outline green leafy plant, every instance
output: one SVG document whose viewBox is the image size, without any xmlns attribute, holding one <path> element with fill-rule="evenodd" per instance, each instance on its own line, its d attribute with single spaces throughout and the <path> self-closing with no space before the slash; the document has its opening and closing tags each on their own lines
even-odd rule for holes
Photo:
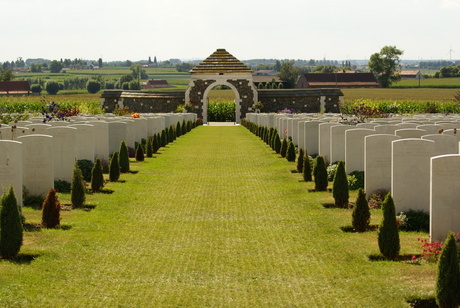
<svg viewBox="0 0 460 308">
<path fill-rule="evenodd" d="M 128 148 L 125 141 L 123 139 L 120 145 L 119 156 L 120 173 L 125 173 L 129 172 L 130 168 L 130 164 L 129 157 Z"/>
<path fill-rule="evenodd" d="M 98 192 L 103 188 L 104 184 L 104 180 L 102 167 L 101 160 L 97 158 L 93 168 L 92 171 L 91 184 L 91 188 L 92 192 Z"/>
<path fill-rule="evenodd" d="M 78 166 L 77 162 L 75 162 L 72 179 L 71 188 L 71 202 L 74 207 L 82 207 L 86 200 L 86 191 L 83 179 L 81 170 Z"/>
<path fill-rule="evenodd" d="M 303 168 L 305 157 L 304 152 L 302 148 L 300 148 L 298 152 L 297 163 L 296 169 L 298 173 L 302 173 L 303 172 Z"/>
<path fill-rule="evenodd" d="M 425 232 L 429 232 L 429 225 L 430 215 L 427 211 L 419 210 L 409 210 L 404 212 L 405 219 L 403 224 L 400 224 L 400 230 L 407 231 Z"/>
<path fill-rule="evenodd" d="M 152 137 L 148 137 L 147 140 L 145 148 L 146 146 L 146 157 L 150 158 L 153 157 L 153 150 Z"/>
<path fill-rule="evenodd" d="M 1 200 L 0 223 L 0 254 L 3 259 L 10 259 L 16 257 L 19 252 L 23 242 L 23 233 L 22 220 L 16 197 L 12 185 L 7 192 L 4 192 Z"/>
<path fill-rule="evenodd" d="M 358 191 L 358 195 L 355 204 L 352 215 L 352 224 L 354 229 L 358 232 L 365 232 L 368 228 L 370 223 L 370 219 L 371 215 L 366 197 L 364 190 L 361 187 Z"/>
<path fill-rule="evenodd" d="M 311 163 L 310 158 L 307 152 L 305 152 L 303 166 L 302 174 L 303 172 L 303 178 L 305 182 L 311 182 L 312 180 L 312 167 Z"/>
<path fill-rule="evenodd" d="M 111 158 L 109 168 L 109 180 L 112 182 L 117 182 L 120 177 L 120 171 L 119 156 L 118 152 L 114 152 Z"/>
<path fill-rule="evenodd" d="M 144 152 L 142 147 L 141 144 L 138 144 L 136 150 L 135 157 L 136 161 L 144 161 Z"/>
<path fill-rule="evenodd" d="M 67 193 L 71 192 L 71 183 L 67 182 L 69 181 L 61 180 L 55 180 L 54 183 L 54 187 L 57 192 L 63 193 Z"/>
<path fill-rule="evenodd" d="M 296 156 L 295 147 L 293 143 L 294 142 L 289 142 L 288 145 L 287 149 L 286 158 L 289 162 L 295 162 Z"/>
<path fill-rule="evenodd" d="M 315 190 L 318 191 L 326 191 L 327 189 L 328 183 L 326 167 L 325 162 L 323 156 L 319 155 L 316 158 L 316 162 L 313 173 L 314 177 L 315 185 Z"/>
<path fill-rule="evenodd" d="M 380 251 L 383 256 L 388 259 L 393 260 L 399 255 L 400 247 L 399 231 L 396 219 L 394 202 L 390 192 L 385 198 L 381 206 L 383 213 L 383 218 L 378 230 L 378 242 Z"/>
<path fill-rule="evenodd" d="M 356 190 L 360 188 L 364 188 L 364 172 L 362 171 L 352 171 L 348 176 L 349 189 L 352 190 Z"/>
<path fill-rule="evenodd" d="M 284 138 L 281 144 L 280 153 L 281 157 L 286 157 L 288 145 L 288 142 L 286 138 Z"/>
<path fill-rule="evenodd" d="M 335 206 L 341 208 L 348 208 L 349 195 L 347 175 L 345 169 L 345 165 L 343 161 L 339 161 L 335 176 L 333 182 L 333 187 L 332 191 L 335 202 Z"/>
<path fill-rule="evenodd" d="M 439 258 L 436 282 L 436 302 L 441 308 L 448 307 L 456 308 L 460 302 L 460 275 L 458 249 L 456 239 L 452 232 L 448 234 L 448 235 Z"/>
<path fill-rule="evenodd" d="M 82 173 L 83 180 L 88 183 L 91 182 L 92 170 L 94 166 L 94 163 L 90 160 L 83 159 L 81 160 L 77 160 L 77 163 Z"/>
</svg>

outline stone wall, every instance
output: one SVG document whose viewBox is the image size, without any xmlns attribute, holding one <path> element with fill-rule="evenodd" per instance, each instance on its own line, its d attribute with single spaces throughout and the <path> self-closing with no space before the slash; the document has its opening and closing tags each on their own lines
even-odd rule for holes
<svg viewBox="0 0 460 308">
<path fill-rule="evenodd" d="M 339 104 L 340 98 L 344 96 L 340 89 L 304 89 L 300 90 L 296 89 L 282 89 L 280 90 L 258 90 L 258 100 L 264 104 L 262 112 L 266 113 L 273 112 L 278 112 L 285 109 L 288 109 L 296 113 L 317 113 L 321 112 L 330 113 L 340 113 Z"/>
<path fill-rule="evenodd" d="M 149 92 L 133 91 L 111 90 L 105 90 L 101 96 L 101 106 L 105 112 L 110 113 L 119 108 L 129 108 L 132 112 L 147 113 L 164 113 L 175 112 L 178 106 L 185 103 L 185 91 L 165 91 Z"/>
</svg>

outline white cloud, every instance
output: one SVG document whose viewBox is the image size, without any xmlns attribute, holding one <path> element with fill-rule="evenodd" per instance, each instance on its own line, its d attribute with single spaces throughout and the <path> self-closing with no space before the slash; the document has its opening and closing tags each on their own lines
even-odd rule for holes
<svg viewBox="0 0 460 308">
<path fill-rule="evenodd" d="M 441 5 L 443 8 L 452 9 L 460 9 L 460 0 L 441 0 Z"/>
</svg>

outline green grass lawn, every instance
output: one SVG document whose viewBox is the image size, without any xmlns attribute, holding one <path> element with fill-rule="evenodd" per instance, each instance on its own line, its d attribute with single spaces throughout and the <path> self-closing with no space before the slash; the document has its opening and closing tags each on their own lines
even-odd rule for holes
<svg viewBox="0 0 460 308">
<path fill-rule="evenodd" d="M 322 204 L 334 202 L 330 193 L 307 192 L 314 184 L 302 182 L 300 174 L 290 173 L 296 166 L 275 154 L 262 142 L 242 126 L 228 127 L 201 126 L 170 144 L 155 157 L 140 163 L 132 162 L 131 168 L 139 173 L 121 175 L 124 182 L 110 183 L 105 187 L 114 193 L 88 195 L 87 203 L 95 208 L 87 211 L 79 209 L 62 212 L 64 230 L 46 230 L 26 232 L 21 256 L 37 256 L 31 263 L 0 261 L 0 299 L 3 307 L 292 307 L 404 307 L 408 295 L 433 295 L 435 266 L 431 264 L 416 265 L 403 262 L 369 261 L 368 255 L 378 253 L 376 232 L 345 233 L 339 228 L 351 224 L 351 210 L 323 208 Z M 401 233 L 402 254 L 420 254 L 417 238 L 426 235 L 418 233 Z M 27 207 L 24 211 L 27 222 L 40 222 L 40 212 Z M 379 210 L 372 210 L 372 224 L 378 223 L 381 216 Z M 60 194 L 60 201 L 68 204 L 69 194 Z"/>
</svg>

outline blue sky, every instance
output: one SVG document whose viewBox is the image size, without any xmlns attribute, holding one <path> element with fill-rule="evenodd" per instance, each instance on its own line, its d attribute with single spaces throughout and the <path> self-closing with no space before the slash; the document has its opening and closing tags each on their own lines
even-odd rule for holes
<svg viewBox="0 0 460 308">
<path fill-rule="evenodd" d="M 18 57 L 55 59 L 64 58 L 96 59 L 102 57 L 104 61 L 127 60 L 134 61 L 156 56 L 160 61 L 172 58 L 187 59 L 204 59 L 218 48 L 224 48 L 241 60 L 260 58 L 295 59 L 367 59 L 385 45 L 394 45 L 404 51 L 403 59 L 427 60 L 436 59 L 449 59 L 449 51 L 452 47 L 452 59 L 460 59 L 460 0 L 351 0 L 286 0 L 282 1 L 238 0 L 227 1 L 211 0 L 136 0 L 130 1 L 110 0 L 81 0 L 77 1 L 39 0 L 0 0 L 1 19 L 0 62 L 14 60 Z"/>
</svg>

